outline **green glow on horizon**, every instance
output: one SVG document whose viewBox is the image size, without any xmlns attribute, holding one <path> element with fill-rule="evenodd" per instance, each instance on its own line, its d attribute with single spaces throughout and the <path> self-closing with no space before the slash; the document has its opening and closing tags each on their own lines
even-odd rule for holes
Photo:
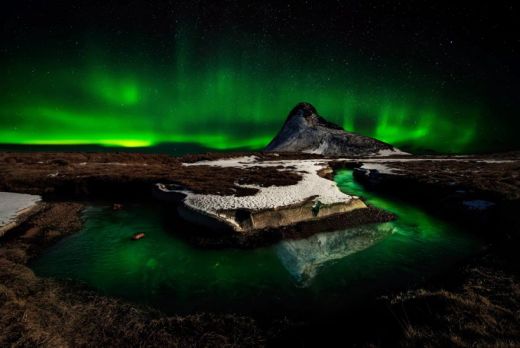
<svg viewBox="0 0 520 348">
<path fill-rule="evenodd" d="M 341 125 L 347 130 L 374 137 L 394 145 L 445 152 L 464 152 L 471 148 L 479 136 L 477 126 L 482 117 L 479 105 L 466 105 L 440 95 L 432 95 L 425 91 L 402 87 L 392 76 L 373 76 L 357 67 L 353 73 L 333 67 L 315 67 L 291 61 L 282 65 L 264 53 L 247 58 L 238 58 L 227 48 L 219 55 L 195 59 L 188 44 L 179 39 L 177 50 L 171 63 L 158 67 L 138 63 L 110 64 L 109 59 L 100 54 L 95 59 L 56 68 L 42 61 L 40 70 L 30 71 L 23 65 L 16 67 L 4 78 L 6 93 L 0 94 L 0 143 L 21 144 L 96 144 L 104 146 L 143 147 L 167 143 L 191 143 L 217 150 L 242 148 L 262 149 L 280 129 L 290 109 L 299 101 L 309 101 L 326 119 Z"/>
<path fill-rule="evenodd" d="M 28 145 L 32 144 L 45 145 L 88 145 L 93 143 L 104 146 L 115 147 L 146 147 L 155 145 L 153 142 L 145 140 L 121 139 L 73 139 L 69 138 L 64 140 L 57 139 L 47 140 L 35 139 L 28 142 L 22 144 Z"/>
</svg>

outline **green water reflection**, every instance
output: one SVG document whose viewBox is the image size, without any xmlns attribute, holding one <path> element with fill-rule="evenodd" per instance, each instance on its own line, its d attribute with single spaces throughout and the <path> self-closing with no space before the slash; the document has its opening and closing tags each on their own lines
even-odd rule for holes
<svg viewBox="0 0 520 348">
<path fill-rule="evenodd" d="M 315 235 L 303 240 L 281 242 L 273 246 L 251 250 L 226 249 L 218 250 L 206 250 L 194 247 L 176 235 L 175 227 L 167 229 L 163 226 L 164 213 L 154 207 L 139 205 L 129 205 L 119 212 L 104 206 L 92 206 L 84 212 L 85 224 L 81 231 L 61 241 L 49 249 L 33 263 L 34 270 L 40 275 L 80 280 L 104 293 L 155 306 L 167 311 L 189 312 L 200 310 L 259 312 L 276 310 L 285 311 L 326 311 L 338 310 L 358 301 L 386 291 L 411 285 L 449 267 L 478 248 L 478 242 L 448 223 L 440 220 L 411 205 L 381 197 L 366 191 L 352 179 L 352 171 L 344 170 L 336 174 L 335 179 L 342 191 L 364 197 L 368 203 L 396 213 L 399 217 L 396 221 Z M 129 236 L 142 231 L 147 237 L 138 241 L 131 241 Z"/>
</svg>

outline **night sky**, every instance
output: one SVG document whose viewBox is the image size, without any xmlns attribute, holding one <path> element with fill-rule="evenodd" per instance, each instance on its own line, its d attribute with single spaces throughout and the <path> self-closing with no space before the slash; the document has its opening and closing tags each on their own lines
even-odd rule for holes
<svg viewBox="0 0 520 348">
<path fill-rule="evenodd" d="M 323 116 L 349 130 L 378 138 L 408 150 L 464 153 L 520 149 L 519 84 L 520 23 L 518 5 L 496 2 L 481 6 L 469 1 L 466 5 L 440 6 L 437 2 L 357 1 L 242 2 L 238 1 L 130 2 L 124 4 L 108 1 L 99 2 L 43 1 L 15 1 L 3 5 L 0 60 L 0 144 L 95 144 L 107 146 L 151 146 L 163 143 L 192 143 L 212 149 L 262 149 L 278 131 L 291 108 L 300 101 L 311 102 Z"/>
</svg>

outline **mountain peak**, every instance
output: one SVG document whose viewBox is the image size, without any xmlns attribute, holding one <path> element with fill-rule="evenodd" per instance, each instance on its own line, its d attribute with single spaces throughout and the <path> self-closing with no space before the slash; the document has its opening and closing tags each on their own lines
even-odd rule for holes
<svg viewBox="0 0 520 348">
<path fill-rule="evenodd" d="M 339 130 L 343 130 L 343 128 L 333 123 L 328 121 L 319 115 L 315 107 L 311 104 L 307 102 L 300 102 L 291 110 L 287 118 L 286 123 L 292 118 L 296 117 L 300 117 L 304 118 L 309 125 L 314 127 L 319 126 Z"/>
<path fill-rule="evenodd" d="M 312 104 L 305 102 L 300 102 L 291 110 L 281 130 L 266 147 L 265 151 L 292 152 L 314 153 L 332 156 L 385 156 L 395 154 L 405 154 L 391 145 L 372 138 L 346 131 L 340 126 L 328 121 L 318 114 L 317 110 Z"/>
<path fill-rule="evenodd" d="M 288 117 L 290 118 L 294 116 L 300 116 L 304 117 L 309 116 L 313 114 L 317 114 L 317 110 L 316 109 L 312 104 L 305 102 L 300 102 L 291 110 Z"/>
</svg>

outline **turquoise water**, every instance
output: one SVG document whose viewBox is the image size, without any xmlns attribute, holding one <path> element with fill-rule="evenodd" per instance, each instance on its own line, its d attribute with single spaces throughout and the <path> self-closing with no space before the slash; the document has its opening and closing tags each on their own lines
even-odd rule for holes
<svg viewBox="0 0 520 348">
<path fill-rule="evenodd" d="M 302 240 L 283 241 L 273 246 L 249 250 L 231 249 L 207 250 L 191 246 L 176 234 L 175 221 L 167 226 L 162 222 L 172 215 L 156 207 L 144 205 L 127 205 L 123 211 L 112 211 L 109 206 L 93 205 L 84 212 L 85 225 L 80 232 L 64 239 L 47 250 L 31 265 L 38 275 L 79 280 L 104 293 L 157 307 L 168 312 L 189 312 L 201 310 L 262 313 L 267 311 L 294 312 L 328 312 L 342 309 L 378 294 L 412 285 L 450 267 L 479 248 L 479 242 L 449 223 L 441 220 L 410 204 L 378 196 L 365 190 L 354 181 L 350 170 L 343 170 L 336 173 L 335 180 L 344 192 L 361 196 L 370 204 L 394 212 L 399 217 L 396 221 L 318 234 Z M 145 232 L 146 238 L 132 242 L 129 237 L 138 232 Z"/>
</svg>

